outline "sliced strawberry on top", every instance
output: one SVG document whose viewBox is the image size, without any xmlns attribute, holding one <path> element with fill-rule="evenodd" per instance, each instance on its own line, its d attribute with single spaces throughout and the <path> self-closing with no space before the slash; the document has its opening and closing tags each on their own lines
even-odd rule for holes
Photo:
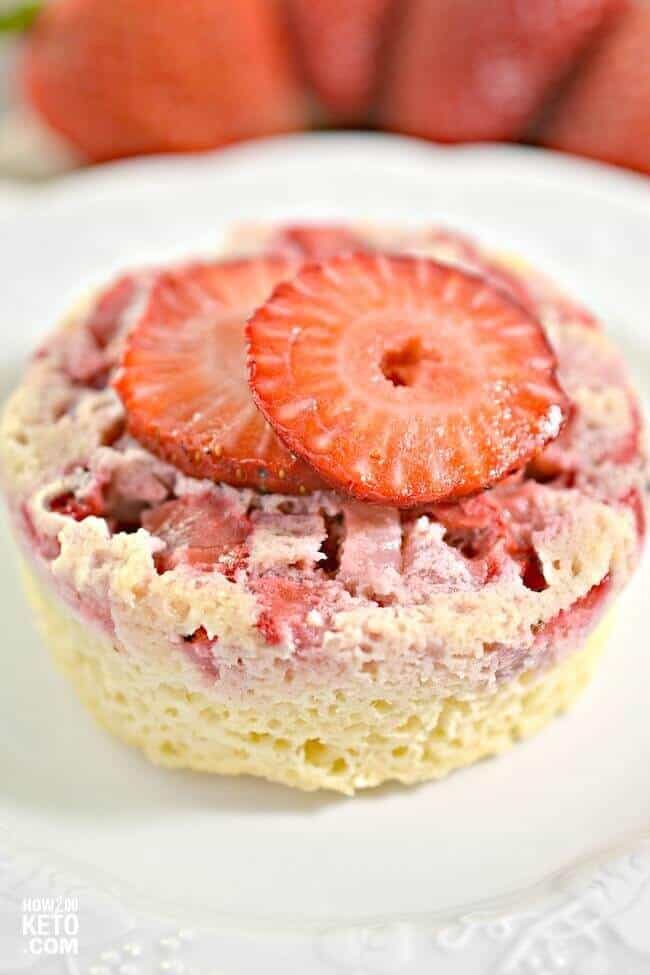
<svg viewBox="0 0 650 975">
<path fill-rule="evenodd" d="M 228 556 L 234 558 L 251 530 L 251 525 L 247 517 L 225 499 L 207 493 L 184 495 L 143 513 L 142 526 L 167 544 L 165 550 L 156 556 L 156 564 L 160 573 L 169 570 L 180 564 L 186 564 L 205 569 L 211 568 L 221 559 Z"/>
<path fill-rule="evenodd" d="M 540 324 L 522 307 L 478 277 L 424 258 L 360 254 L 305 266 L 293 280 L 282 284 L 248 322 L 250 381 L 256 401 L 284 442 L 333 484 L 361 499 L 404 507 L 468 495 L 486 487 L 522 465 L 559 432 L 568 402 L 555 377 L 556 361 Z"/>
<path fill-rule="evenodd" d="M 246 379 L 244 325 L 248 315 L 270 295 L 275 284 L 292 274 L 296 265 L 286 258 L 265 257 L 257 259 L 195 264 L 161 274 L 151 289 L 144 308 L 129 334 L 115 386 L 125 406 L 130 433 L 153 452 L 189 475 L 285 493 L 299 493 L 323 485 L 314 472 L 285 448 L 254 404 Z"/>
<path fill-rule="evenodd" d="M 393 0 L 288 0 L 289 23 L 296 38 L 298 51 L 307 81 L 329 114 L 338 120 L 350 121 L 363 120 L 369 110 L 379 76 L 379 61 L 387 20 Z"/>
<path fill-rule="evenodd" d="M 410 0 L 404 2 L 401 26 L 391 50 L 379 112 L 380 122 L 395 130 L 445 142 L 512 139 L 522 136 L 544 101 L 571 68 L 576 58 L 620 0 L 494 0 L 482 5 L 473 0 Z"/>
<path fill-rule="evenodd" d="M 440 261 L 453 264 L 483 277 L 488 283 L 509 293 L 526 308 L 531 311 L 535 310 L 533 298 L 523 279 L 507 267 L 501 262 L 496 262 L 482 251 L 473 241 L 460 232 L 443 227 L 434 227 L 422 232 L 416 232 L 411 238 L 407 237 L 401 242 L 399 250 Z"/>
<path fill-rule="evenodd" d="M 267 249 L 270 253 L 297 260 L 309 260 L 320 261 L 344 252 L 351 252 L 365 249 L 366 245 L 362 238 L 345 226 L 337 224 L 312 224 L 306 223 L 279 227 L 270 239 Z"/>
</svg>

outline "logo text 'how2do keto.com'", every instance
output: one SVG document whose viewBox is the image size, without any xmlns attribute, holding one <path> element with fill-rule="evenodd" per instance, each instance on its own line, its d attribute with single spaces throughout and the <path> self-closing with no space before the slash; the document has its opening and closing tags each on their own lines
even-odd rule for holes
<svg viewBox="0 0 650 975">
<path fill-rule="evenodd" d="M 22 899 L 21 931 L 24 940 L 26 953 L 37 956 L 78 955 L 79 949 L 79 906 L 77 897 L 36 897 Z"/>
</svg>

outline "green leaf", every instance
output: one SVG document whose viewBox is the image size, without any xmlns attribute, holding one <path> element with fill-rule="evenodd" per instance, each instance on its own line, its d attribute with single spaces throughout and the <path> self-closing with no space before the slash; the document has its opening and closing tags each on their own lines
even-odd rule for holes
<svg viewBox="0 0 650 975">
<path fill-rule="evenodd" d="M 42 0 L 32 0 L 32 2 L 23 3 L 5 12 L 0 12 L 0 33 L 20 33 L 29 29 L 39 13 L 43 5 Z"/>
</svg>

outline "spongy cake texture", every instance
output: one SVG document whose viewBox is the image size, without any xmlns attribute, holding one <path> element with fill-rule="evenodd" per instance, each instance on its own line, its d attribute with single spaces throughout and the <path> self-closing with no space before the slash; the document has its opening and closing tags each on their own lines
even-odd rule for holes
<svg viewBox="0 0 650 975">
<path fill-rule="evenodd" d="M 392 779 L 410 783 L 441 776 L 530 734 L 571 703 L 593 668 L 602 639 L 602 618 L 637 564 L 646 518 L 647 463 L 640 411 L 619 354 L 591 315 L 532 272 L 484 256 L 472 244 L 444 231 L 410 234 L 364 230 L 365 241 L 473 266 L 504 288 L 512 282 L 536 307 L 558 356 L 561 380 L 573 403 L 573 417 L 559 438 L 523 472 L 464 504 L 406 513 L 360 504 L 326 490 L 303 496 L 267 495 L 186 477 L 150 454 L 125 433 L 123 410 L 110 384 L 125 333 L 136 315 L 154 272 L 136 273 L 121 290 L 128 294 L 116 328 L 99 335 L 93 300 L 77 310 L 38 352 L 3 415 L 1 445 L 6 494 L 27 569 L 28 587 L 43 634 L 55 657 L 99 722 L 159 763 L 230 774 L 250 773 L 306 789 L 329 788 L 348 793 Z M 235 553 L 208 566 L 189 563 L 156 528 L 160 506 L 172 504 L 221 513 L 245 526 L 245 539 Z M 271 247 L 274 231 L 260 230 L 236 243 L 249 249 Z"/>
<path fill-rule="evenodd" d="M 206 687 L 190 690 L 183 669 L 172 655 L 154 669 L 126 654 L 116 654 L 108 636 L 90 632 L 25 569 L 24 582 L 44 639 L 63 673 L 69 678 L 82 701 L 102 726 L 128 744 L 138 746 L 154 764 L 227 774 L 252 774 L 306 790 L 329 789 L 348 793 L 393 779 L 407 785 L 444 776 L 451 771 L 503 750 L 534 733 L 570 705 L 588 681 L 602 650 L 608 626 L 607 617 L 579 650 L 548 670 L 523 673 L 493 692 L 464 699 L 432 695 L 430 687 L 365 689 L 363 695 L 350 696 L 350 691 L 328 687 L 292 698 L 267 701 L 215 698 Z"/>
</svg>

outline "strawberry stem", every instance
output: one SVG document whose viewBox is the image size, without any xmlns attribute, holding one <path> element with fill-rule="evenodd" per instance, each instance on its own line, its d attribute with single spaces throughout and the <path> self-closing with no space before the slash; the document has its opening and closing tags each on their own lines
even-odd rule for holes
<svg viewBox="0 0 650 975">
<path fill-rule="evenodd" d="M 0 34 L 9 33 L 22 33 L 29 29 L 40 12 L 43 5 L 42 0 L 31 0 L 33 1 L 20 4 L 5 12 L 0 11 Z"/>
</svg>

